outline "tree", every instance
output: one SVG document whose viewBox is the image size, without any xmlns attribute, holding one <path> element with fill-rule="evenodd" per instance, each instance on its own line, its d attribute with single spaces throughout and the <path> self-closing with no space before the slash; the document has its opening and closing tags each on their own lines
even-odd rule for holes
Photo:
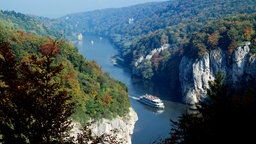
<svg viewBox="0 0 256 144">
<path fill-rule="evenodd" d="M 142 74 L 142 77 L 145 79 L 151 79 L 153 76 L 152 64 L 150 60 L 146 59 L 145 58 L 139 66 L 138 69 Z"/>
<path fill-rule="evenodd" d="M 0 128 L 0 135 L 2 135 L 1 142 L 6 143 L 64 143 L 70 140 L 68 131 L 69 132 L 72 127 L 70 118 L 72 111 L 73 103 L 69 95 L 62 86 L 57 77 L 63 68 L 61 64 L 54 64 L 54 60 L 59 51 L 56 41 L 52 44 L 48 43 L 41 46 L 39 57 L 35 55 L 32 55 L 26 58 L 19 64 L 15 59 L 15 57 L 7 43 L 1 43 L 0 48 L 0 121 L 1 119 Z"/>
<path fill-rule="evenodd" d="M 254 134 L 250 133 L 256 128 L 255 120 L 256 106 L 255 92 L 249 94 L 247 90 L 233 93 L 235 92 L 222 83 L 223 79 L 222 75 L 219 72 L 216 77 L 215 81 L 209 82 L 210 87 L 207 91 L 208 97 L 196 104 L 196 109 L 185 113 L 180 117 L 178 121 L 172 121 L 173 127 L 171 133 L 171 137 L 166 139 L 162 141 L 163 143 L 178 144 L 184 144 L 191 143 L 202 144 L 229 143 L 255 143 Z M 255 85 L 250 85 L 248 86 L 255 89 Z"/>
<path fill-rule="evenodd" d="M 255 33 L 255 31 L 253 29 L 249 28 L 245 27 L 247 28 L 244 28 L 244 33 L 243 38 L 248 41 L 250 41 L 252 37 Z"/>
<path fill-rule="evenodd" d="M 168 43 L 168 36 L 166 34 L 162 34 L 161 39 L 162 40 L 160 40 L 162 45 Z"/>
<path fill-rule="evenodd" d="M 216 32 L 212 33 L 212 34 L 208 36 L 208 41 L 210 45 L 210 46 L 215 47 L 219 44 L 218 43 L 220 35 L 218 32 Z"/>
<path fill-rule="evenodd" d="M 74 104 L 58 77 L 63 68 L 62 64 L 55 64 L 55 58 L 59 52 L 59 48 L 56 41 L 55 43 L 47 43 L 41 46 L 39 50 L 40 52 L 40 56 L 32 55 L 25 58 L 23 60 L 20 64 L 15 60 L 15 57 L 7 43 L 0 43 L 0 143 L 35 144 L 66 143 L 71 144 L 76 143 L 80 144 L 87 143 L 111 143 L 116 144 L 121 143 L 122 140 L 117 140 L 117 130 L 114 130 L 114 135 L 107 134 L 103 134 L 100 136 L 94 136 L 88 126 L 87 124 L 78 134 L 76 139 L 69 134 L 72 127 L 70 117 L 73 112 L 72 109 Z"/>
</svg>

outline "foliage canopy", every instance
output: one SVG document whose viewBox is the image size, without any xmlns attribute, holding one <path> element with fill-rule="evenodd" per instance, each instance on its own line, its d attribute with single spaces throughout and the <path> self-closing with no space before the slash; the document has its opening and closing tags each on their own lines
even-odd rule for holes
<svg viewBox="0 0 256 144">
<path fill-rule="evenodd" d="M 2 136 L 2 141 L 5 143 L 52 143 L 59 142 L 63 143 L 69 139 L 64 139 L 69 136 L 67 132 L 72 128 L 70 124 L 71 122 L 69 119 L 72 113 L 72 109 L 74 104 L 71 100 L 71 96 L 63 89 L 60 83 L 56 78 L 60 73 L 63 68 L 62 65 L 53 65 L 55 52 L 53 52 L 46 54 L 42 52 L 39 59 L 36 55 L 32 55 L 20 63 L 16 61 L 10 47 L 5 43 L 0 43 L 0 73 L 1 77 L 0 82 L 1 86 L 0 87 L 0 117 L 1 121 L 0 126 L 0 132 Z M 58 47 L 50 47 L 54 48 L 58 51 Z"/>
<path fill-rule="evenodd" d="M 60 63 L 63 65 L 63 69 L 56 79 L 63 83 L 68 93 L 72 96 L 72 100 L 75 101 L 75 107 L 74 109 L 75 113 L 71 116 L 76 120 L 82 122 L 90 118 L 94 118 L 98 119 L 103 118 L 112 118 L 118 115 L 122 116 L 126 114 L 129 110 L 130 105 L 127 92 L 127 87 L 122 83 L 118 81 L 113 79 L 107 74 L 103 73 L 100 67 L 93 61 L 87 61 L 83 56 L 78 53 L 78 49 L 76 48 L 70 43 L 63 40 L 59 40 L 57 41 L 49 37 L 36 36 L 10 27 L 6 25 L 6 21 L 1 19 L 0 22 L 0 38 L 1 42 L 8 42 L 15 56 L 15 61 L 20 61 L 23 59 L 28 59 L 31 54 L 38 55 L 38 52 L 42 52 L 47 53 L 52 51 L 45 51 L 44 48 L 48 48 L 54 42 L 56 47 L 59 47 L 58 54 L 54 62 L 55 64 Z M 24 15 L 21 17 L 17 17 L 13 16 L 13 12 L 2 12 L 2 10 L 0 14 L 9 19 L 13 23 L 17 22 L 17 26 L 20 23 L 25 23 L 28 16 Z M 41 51 L 39 48 L 42 46 Z M 31 23 L 26 23 L 29 25 Z M 26 30 L 29 32 L 31 30 Z"/>
</svg>

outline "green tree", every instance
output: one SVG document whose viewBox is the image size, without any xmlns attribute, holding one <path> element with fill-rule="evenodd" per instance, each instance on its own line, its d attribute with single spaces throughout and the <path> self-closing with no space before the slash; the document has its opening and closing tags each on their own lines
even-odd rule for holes
<svg viewBox="0 0 256 144">
<path fill-rule="evenodd" d="M 162 34 L 161 39 L 162 40 L 160 40 L 162 45 L 168 43 L 168 36 L 166 34 Z"/>
<path fill-rule="evenodd" d="M 107 134 L 105 133 L 100 136 L 94 136 L 88 125 L 81 129 L 81 133 L 78 133 L 76 139 L 69 134 L 72 127 L 70 117 L 73 112 L 72 109 L 74 105 L 68 93 L 65 89 L 58 77 L 63 68 L 62 64 L 57 64 L 55 59 L 59 51 L 59 49 L 56 42 L 52 43 L 46 43 L 40 47 L 40 57 L 33 55 L 24 58 L 20 64 L 15 59 L 15 57 L 7 43 L 0 43 L 0 121 L 0 143 L 34 144 L 65 143 L 71 144 L 76 143 L 80 144 L 87 143 L 97 144 L 98 143 L 108 143 L 119 144 L 122 140 L 117 139 L 117 129 L 113 130 L 114 135 Z"/>
<path fill-rule="evenodd" d="M 150 60 L 146 59 L 144 59 L 138 68 L 141 73 L 142 73 L 142 77 L 145 79 L 151 79 L 153 75 L 153 73 L 152 64 Z"/>
<path fill-rule="evenodd" d="M 54 60 L 59 51 L 56 43 L 52 44 L 49 43 L 41 46 L 40 51 L 40 57 L 33 55 L 29 56 L 20 63 L 16 61 L 10 47 L 5 43 L 1 43 L 0 48 L 0 100 L 0 117 L 1 121 L 0 126 L 0 135 L 2 135 L 0 141 L 4 143 L 64 143 L 70 140 L 68 131 L 72 128 L 70 118 L 72 111 L 73 103 L 69 95 L 62 86 L 59 80 L 56 78 L 60 73 L 63 68 L 61 64 L 54 64 Z"/>
<path fill-rule="evenodd" d="M 232 143 L 255 143 L 254 134 L 251 133 L 251 131 L 255 130 L 256 126 L 255 122 L 256 106 L 255 92 L 242 91 L 233 93 L 235 92 L 223 84 L 223 77 L 219 72 L 216 77 L 215 81 L 209 83 L 210 88 L 207 90 L 208 97 L 196 104 L 196 109 L 193 109 L 183 114 L 178 121 L 173 121 L 173 127 L 171 133 L 171 137 L 166 139 L 162 141 L 163 143 L 178 144 L 185 144 L 192 143 L 201 144 Z M 255 84 L 253 85 L 249 85 L 251 89 L 255 89 Z"/>
</svg>

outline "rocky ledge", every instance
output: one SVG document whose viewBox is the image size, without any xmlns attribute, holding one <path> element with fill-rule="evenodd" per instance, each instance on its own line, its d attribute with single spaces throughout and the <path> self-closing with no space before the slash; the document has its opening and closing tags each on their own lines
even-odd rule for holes
<svg viewBox="0 0 256 144">
<path fill-rule="evenodd" d="M 129 108 L 129 112 L 126 116 L 122 117 L 119 116 L 111 120 L 107 119 L 103 119 L 91 125 L 90 127 L 92 131 L 96 136 L 101 136 L 99 135 L 106 134 L 116 136 L 117 140 L 123 143 L 124 144 L 131 144 L 131 136 L 132 136 L 135 124 L 138 119 L 138 117 L 136 113 L 133 109 L 134 108 Z M 77 134 L 81 132 L 80 130 L 81 126 L 79 123 L 73 122 L 74 127 L 73 128 L 71 134 L 72 136 L 76 137 L 76 133 Z"/>
<path fill-rule="evenodd" d="M 195 103 L 203 97 L 205 97 L 207 93 L 207 89 L 209 88 L 208 82 L 215 80 L 215 74 L 219 71 L 224 75 L 224 81 L 228 81 L 235 88 L 242 85 L 239 80 L 243 80 L 256 79 L 256 54 L 250 54 L 250 49 L 249 47 L 251 43 L 249 42 L 244 42 L 244 45 L 237 47 L 234 51 L 231 57 L 229 57 L 228 52 L 224 51 L 219 48 L 212 50 L 208 52 L 201 58 L 194 59 L 189 57 L 184 56 L 180 62 L 179 71 L 179 77 L 181 85 L 181 89 L 184 100 L 187 103 Z"/>
<path fill-rule="evenodd" d="M 131 144 L 131 137 L 133 133 L 134 127 L 135 124 L 138 119 L 138 117 L 135 111 L 131 108 L 130 107 L 130 112 L 124 117 L 119 117 L 119 116 L 116 118 L 111 120 L 105 119 L 103 119 L 97 122 L 91 126 L 93 133 L 98 136 L 103 134 L 104 133 L 108 134 L 115 135 L 113 130 L 117 130 L 116 137 L 117 135 L 117 140 L 118 140 L 124 144 Z"/>
</svg>

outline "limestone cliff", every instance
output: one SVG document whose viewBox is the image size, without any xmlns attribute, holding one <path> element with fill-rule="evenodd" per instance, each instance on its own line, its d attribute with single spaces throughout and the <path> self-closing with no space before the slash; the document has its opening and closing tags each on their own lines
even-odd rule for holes
<svg viewBox="0 0 256 144">
<path fill-rule="evenodd" d="M 224 81 L 228 81 L 235 87 L 239 86 L 240 80 L 247 80 L 250 78 L 256 78 L 256 66 L 255 55 L 249 55 L 250 50 L 249 45 L 250 47 L 250 42 L 245 42 L 243 46 L 240 46 L 235 49 L 231 57 L 229 57 L 227 51 L 224 51 L 219 48 L 219 49 L 212 50 L 207 52 L 200 58 L 194 59 L 190 57 L 186 56 L 183 57 L 180 63 L 179 70 L 179 77 L 181 85 L 181 89 L 183 97 L 185 102 L 191 103 L 195 103 L 202 97 L 206 96 L 206 91 L 209 87 L 208 82 L 210 80 L 214 80 L 217 71 L 221 71 L 224 77 Z"/>
<path fill-rule="evenodd" d="M 131 108 L 128 110 L 130 110 L 128 114 L 127 115 L 123 117 L 119 117 L 119 116 L 111 120 L 107 119 L 103 119 L 98 121 L 90 126 L 90 130 L 91 129 L 93 134 L 97 136 L 101 136 L 102 134 L 106 134 L 116 136 L 116 139 L 124 144 L 131 144 L 131 136 L 132 136 L 135 124 L 138 119 L 138 117 L 135 111 Z M 76 139 L 77 134 L 80 133 L 81 133 L 81 125 L 77 122 L 73 122 L 73 128 L 71 131 L 71 136 L 74 136 Z M 116 129 L 116 133 L 115 131 Z"/>
<path fill-rule="evenodd" d="M 103 134 L 104 133 L 113 135 L 113 130 L 117 130 L 117 140 L 118 140 L 124 144 L 131 144 L 131 137 L 133 133 L 135 123 L 138 119 L 138 117 L 135 111 L 131 108 L 130 107 L 130 111 L 127 116 L 123 117 L 118 117 L 112 120 L 103 119 L 103 120 L 97 122 L 91 126 L 92 130 L 92 131 L 94 134 L 99 136 Z"/>
</svg>

